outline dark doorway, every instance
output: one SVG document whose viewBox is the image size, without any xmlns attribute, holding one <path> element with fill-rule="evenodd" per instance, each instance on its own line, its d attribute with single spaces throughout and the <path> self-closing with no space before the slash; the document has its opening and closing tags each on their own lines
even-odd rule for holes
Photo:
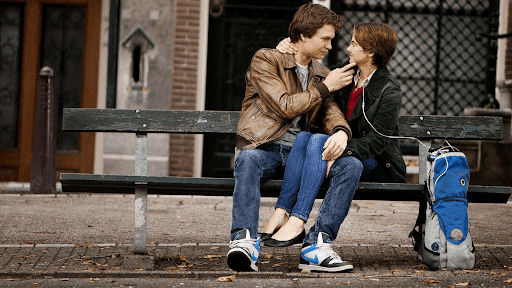
<svg viewBox="0 0 512 288">
<path fill-rule="evenodd" d="M 226 4 L 223 12 L 218 18 L 210 17 L 209 24 L 206 96 L 205 110 L 222 110 L 235 111 L 240 110 L 245 90 L 245 73 L 250 64 L 253 55 L 259 48 L 274 48 L 279 41 L 287 36 L 288 25 L 299 6 L 307 1 L 285 1 L 281 0 L 271 1 L 247 1 L 236 1 L 236 4 Z M 203 156 L 203 177 L 233 177 L 232 169 L 236 136 L 231 134 L 211 136 L 205 134 Z"/>
</svg>

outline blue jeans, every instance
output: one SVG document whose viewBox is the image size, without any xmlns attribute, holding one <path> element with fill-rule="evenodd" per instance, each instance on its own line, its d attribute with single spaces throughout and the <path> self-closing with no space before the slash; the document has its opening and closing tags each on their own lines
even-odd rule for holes
<svg viewBox="0 0 512 288">
<path fill-rule="evenodd" d="M 290 153 L 291 147 L 281 145 L 267 144 L 254 149 L 243 149 L 235 160 L 234 174 L 235 180 L 235 187 L 233 197 L 233 203 L 231 236 L 233 237 L 236 232 L 245 228 L 249 229 L 252 238 L 258 238 L 258 229 L 260 196 L 259 184 L 275 177 L 283 172 Z M 304 242 L 309 243 L 316 242 L 319 232 L 324 232 L 329 234 L 333 240 L 337 237 L 338 231 L 348 212 L 363 169 L 363 163 L 356 158 L 350 156 L 337 159 L 332 166 L 328 176 L 329 184 L 328 190 L 320 208 L 317 221 L 306 236 Z M 325 175 L 325 166 L 321 175 L 322 182 Z"/>
<path fill-rule="evenodd" d="M 329 182 L 328 190 L 322 203 L 319 210 L 318 217 L 315 223 L 311 228 L 305 238 L 303 243 L 316 243 L 319 232 L 323 232 L 329 234 L 332 240 L 336 240 L 340 226 L 347 215 L 363 169 L 363 163 L 355 157 L 349 156 L 339 158 L 334 162 L 329 172 L 327 179 Z"/>
<path fill-rule="evenodd" d="M 291 149 L 292 147 L 283 145 L 271 144 L 264 144 L 255 149 L 243 149 L 237 156 L 235 160 L 234 170 L 235 186 L 233 196 L 232 225 L 231 232 L 232 239 L 236 232 L 245 228 L 249 229 L 252 238 L 256 239 L 258 236 L 258 227 L 260 199 L 260 183 L 282 175 Z"/>
<path fill-rule="evenodd" d="M 286 167 L 280 194 L 275 207 L 283 209 L 291 215 L 307 221 L 318 192 L 325 178 L 327 160 L 322 160 L 323 147 L 325 142 L 330 136 L 323 134 L 314 134 L 307 132 L 300 132 L 297 136 L 290 153 Z"/>
<path fill-rule="evenodd" d="M 325 178 L 327 160 L 322 160 L 322 155 L 324 143 L 330 137 L 324 134 L 314 134 L 307 132 L 300 132 L 297 136 L 287 162 L 281 192 L 276 204 L 276 208 L 282 208 L 293 216 L 307 221 L 318 192 Z M 376 160 L 372 158 L 360 161 L 353 157 L 347 157 L 336 160 L 330 171 L 337 170 L 335 174 L 329 172 L 330 183 L 326 198 L 322 204 L 319 215 L 322 219 L 306 236 L 305 242 L 312 243 L 317 241 L 318 232 L 327 232 L 334 240 L 337 236 L 339 227 L 348 213 L 354 193 L 360 178 L 370 179 L 376 166 Z M 332 184 L 348 183 L 347 193 L 335 195 L 341 191 Z M 332 202 L 331 198 L 340 205 L 330 205 L 325 202 Z M 330 211 L 330 207 L 340 207 L 335 211 Z M 342 173 L 347 180 L 340 180 Z M 329 214 L 333 215 L 335 219 L 329 219 Z M 341 167 L 348 167 L 344 173 Z"/>
</svg>

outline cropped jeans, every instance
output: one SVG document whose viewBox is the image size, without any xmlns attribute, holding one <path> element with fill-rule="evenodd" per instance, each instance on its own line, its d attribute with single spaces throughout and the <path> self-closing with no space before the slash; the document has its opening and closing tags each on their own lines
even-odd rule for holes
<svg viewBox="0 0 512 288">
<path fill-rule="evenodd" d="M 296 156 L 290 155 L 292 147 L 274 144 L 264 144 L 255 149 L 244 149 L 236 156 L 234 169 L 235 185 L 233 199 L 231 238 L 238 231 L 245 228 L 249 229 L 252 238 L 258 238 L 258 229 L 260 198 L 260 183 L 278 177 L 284 173 L 285 168 L 295 170 L 295 164 L 301 170 L 305 162 L 305 158 L 297 160 L 297 164 L 289 163 L 296 160 Z M 329 187 L 318 214 L 318 219 L 305 238 L 304 243 L 315 243 L 319 232 L 324 232 L 329 234 L 333 240 L 337 237 L 338 231 L 348 212 L 363 169 L 363 163 L 355 157 L 350 156 L 337 159 L 333 164 L 328 175 Z M 316 158 L 320 160 L 321 171 L 314 171 L 320 186 L 325 179 L 326 162 L 321 159 L 321 151 Z M 292 210 L 297 203 L 298 190 L 289 189 L 295 192 L 295 200 L 278 200 L 279 204 Z M 309 215 L 312 204 L 298 204 L 297 209 L 297 214 L 302 213 Z M 307 136 L 299 136 L 309 140 L 313 134 L 306 132 L 302 132 L 297 135 L 310 134 Z M 314 200 L 319 189 L 315 189 L 314 196 L 307 196 L 301 198 Z M 318 142 L 325 142 L 326 138 L 320 136 Z M 318 145 L 323 152 L 323 143 Z M 311 184 L 303 184 L 299 182 L 298 186 Z M 299 143 L 298 138 L 294 145 Z"/>
<path fill-rule="evenodd" d="M 325 178 L 327 161 L 321 159 L 324 149 L 324 145 L 329 136 L 324 134 L 314 134 L 307 132 L 301 132 L 297 136 L 287 162 L 280 195 L 275 207 L 283 209 L 293 216 L 307 221 L 318 192 Z M 323 217 L 319 225 L 315 225 L 307 236 L 305 242 L 311 243 L 316 242 L 318 232 L 326 232 L 335 240 L 339 227 L 348 213 L 354 193 L 360 178 L 369 179 L 377 165 L 375 159 L 367 159 L 361 162 L 354 157 L 344 157 L 335 161 L 330 171 L 336 170 L 336 173 L 329 173 L 330 183 L 326 197 L 320 209 L 319 218 Z M 345 188 L 348 193 L 339 193 L 338 185 L 346 184 Z M 341 205 L 336 206 L 330 205 L 332 201 Z M 336 215 L 331 220 L 326 214 Z"/>
</svg>

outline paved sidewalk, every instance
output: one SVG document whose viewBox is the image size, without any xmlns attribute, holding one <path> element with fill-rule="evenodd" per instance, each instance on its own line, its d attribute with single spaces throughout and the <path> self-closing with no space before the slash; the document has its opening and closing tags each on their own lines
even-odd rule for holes
<svg viewBox="0 0 512 288">
<path fill-rule="evenodd" d="M 199 281 L 204 280 L 217 280 L 235 275 L 238 283 L 241 279 L 265 280 L 270 279 L 292 280 L 292 281 L 312 279 L 327 283 L 332 280 L 363 287 L 386 284 L 412 287 L 439 285 L 446 287 L 455 284 L 469 283 L 473 286 L 495 287 L 508 286 L 512 281 L 512 245 L 477 246 L 477 264 L 475 269 L 462 271 L 431 271 L 419 261 L 417 256 L 410 246 L 374 245 L 334 245 L 334 249 L 338 251 L 342 258 L 351 261 L 355 270 L 351 273 L 320 274 L 316 273 L 302 273 L 297 268 L 300 245 L 284 248 L 263 247 L 259 263 L 260 273 L 236 273 L 227 268 L 226 261 L 227 245 L 217 244 L 188 243 L 190 244 L 153 244 L 148 247 L 148 255 L 155 258 L 153 270 L 126 267 L 125 256 L 133 257 L 131 245 L 102 244 L 92 245 L 39 244 L 31 245 L 0 245 L 0 287 L 4 283 L 13 283 L 21 279 L 44 281 L 56 280 L 67 281 L 71 278 L 92 279 L 139 278 L 170 278 Z"/>
<path fill-rule="evenodd" d="M 512 202 L 505 204 L 470 204 L 468 211 L 477 252 L 476 269 L 464 271 L 431 271 L 420 262 L 407 236 L 414 223 L 418 207 L 414 202 L 368 201 L 354 201 L 346 221 L 342 224 L 339 237 L 332 244 L 343 260 L 349 260 L 354 266 L 354 272 L 341 274 L 301 273 L 298 268 L 300 245 L 284 248 L 262 246 L 258 273 L 235 273 L 227 267 L 226 258 L 231 220 L 231 197 L 148 196 L 148 256 L 133 256 L 133 195 L 91 194 L 73 194 L 59 193 L 52 195 L 23 194 L 21 190 L 0 191 L 0 287 L 26 287 L 37 283 L 50 287 L 140 287 L 217 286 L 222 281 L 235 280 L 223 284 L 230 287 L 248 286 L 299 287 L 342 285 L 350 284 L 355 287 L 387 286 L 392 287 L 446 287 L 460 285 L 491 287 L 512 287 L 512 220 Z M 262 198 L 260 213 L 260 225 L 271 215 L 276 199 Z M 317 200 L 306 227 L 312 225 L 321 202 Z M 148 262 L 154 266 L 149 269 L 143 269 Z M 144 257 L 152 257 L 154 261 L 146 261 Z"/>
</svg>

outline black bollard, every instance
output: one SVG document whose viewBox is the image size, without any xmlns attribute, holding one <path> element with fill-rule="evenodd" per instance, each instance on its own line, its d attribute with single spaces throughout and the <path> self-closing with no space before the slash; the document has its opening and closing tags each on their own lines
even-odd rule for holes
<svg viewBox="0 0 512 288">
<path fill-rule="evenodd" d="M 38 79 L 37 95 L 36 104 L 32 153 L 31 174 L 31 178 L 30 193 L 56 193 L 56 164 L 55 160 L 56 142 L 56 107 L 54 91 L 54 73 L 52 69 L 48 67 L 43 67 L 40 72 Z"/>
</svg>

